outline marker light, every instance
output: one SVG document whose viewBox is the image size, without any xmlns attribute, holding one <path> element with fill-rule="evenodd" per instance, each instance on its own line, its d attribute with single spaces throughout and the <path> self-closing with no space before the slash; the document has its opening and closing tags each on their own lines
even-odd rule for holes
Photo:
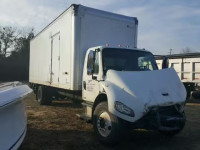
<svg viewBox="0 0 200 150">
<path fill-rule="evenodd" d="M 109 44 L 107 42 L 106 47 L 109 47 Z"/>
<path fill-rule="evenodd" d="M 118 47 L 122 47 L 119 43 Z"/>
</svg>

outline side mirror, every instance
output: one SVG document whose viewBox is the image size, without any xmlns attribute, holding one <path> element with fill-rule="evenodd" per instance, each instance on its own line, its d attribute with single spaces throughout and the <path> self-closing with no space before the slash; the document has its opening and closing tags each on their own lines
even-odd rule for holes
<svg viewBox="0 0 200 150">
<path fill-rule="evenodd" d="M 162 63 L 162 69 L 168 68 L 169 66 L 169 60 L 165 55 L 162 60 L 163 60 Z"/>
</svg>

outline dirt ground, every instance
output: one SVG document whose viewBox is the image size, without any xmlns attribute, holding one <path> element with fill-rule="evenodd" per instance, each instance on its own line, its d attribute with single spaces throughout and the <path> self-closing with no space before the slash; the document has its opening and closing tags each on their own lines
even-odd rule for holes
<svg viewBox="0 0 200 150">
<path fill-rule="evenodd" d="M 81 104 L 78 101 L 74 102 L 70 100 L 60 101 L 56 101 L 50 106 L 40 106 L 35 99 L 34 93 L 29 95 L 29 96 L 25 98 L 27 112 L 28 122 L 27 128 L 28 127 L 26 136 L 20 148 L 20 150 L 65 150 L 77 149 L 86 150 L 98 150 L 123 149 L 156 150 L 196 150 L 200 150 L 200 104 L 189 103 L 186 107 L 186 112 L 187 120 L 186 125 L 184 129 L 181 133 L 177 135 L 172 138 L 166 137 L 156 132 L 150 131 L 131 131 L 131 134 L 123 139 L 119 144 L 111 146 L 107 146 L 100 143 L 95 137 L 93 130 L 92 125 L 85 122 L 77 117 L 76 114 L 82 112 Z"/>
</svg>

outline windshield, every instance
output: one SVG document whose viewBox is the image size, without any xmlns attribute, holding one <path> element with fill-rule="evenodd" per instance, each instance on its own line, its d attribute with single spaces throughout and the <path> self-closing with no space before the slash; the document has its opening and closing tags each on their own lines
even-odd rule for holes
<svg viewBox="0 0 200 150">
<path fill-rule="evenodd" d="M 133 50 L 117 48 L 106 48 L 102 50 L 103 64 L 104 76 L 109 69 L 120 71 L 145 71 L 158 70 L 157 65 L 153 56 L 150 52 L 141 51 L 137 50 Z"/>
</svg>

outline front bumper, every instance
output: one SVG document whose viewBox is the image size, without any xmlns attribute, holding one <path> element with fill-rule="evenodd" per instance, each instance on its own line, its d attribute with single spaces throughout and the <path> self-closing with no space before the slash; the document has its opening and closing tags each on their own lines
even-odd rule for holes
<svg viewBox="0 0 200 150">
<path fill-rule="evenodd" d="M 150 108 L 152 109 L 143 117 L 139 120 L 137 121 L 133 124 L 133 128 L 139 128 L 151 130 L 168 131 L 175 131 L 182 130 L 185 124 L 186 119 L 185 114 L 184 112 L 181 113 L 177 111 L 177 110 L 174 105 L 170 106 L 166 106 Z"/>
</svg>

